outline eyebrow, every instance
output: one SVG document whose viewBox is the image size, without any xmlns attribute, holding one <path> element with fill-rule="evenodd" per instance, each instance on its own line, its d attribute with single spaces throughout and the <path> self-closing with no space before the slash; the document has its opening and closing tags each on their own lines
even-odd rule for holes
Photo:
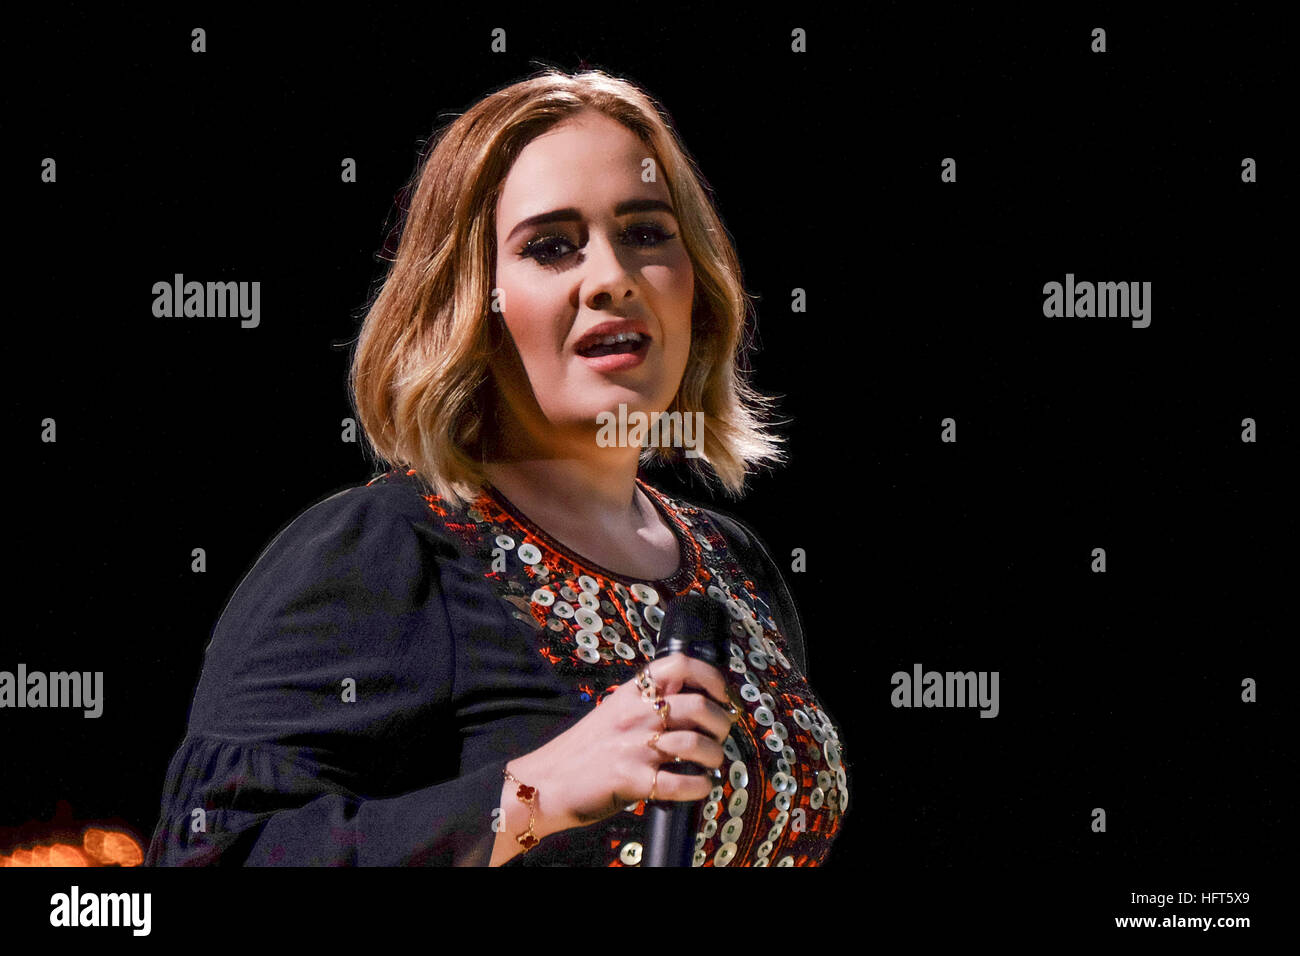
<svg viewBox="0 0 1300 956">
<path fill-rule="evenodd" d="M 580 221 L 582 217 L 577 209 L 570 207 L 539 214 L 521 220 L 506 237 L 506 243 L 518 232 L 528 227 L 554 222 Z M 675 216 L 675 211 L 668 202 L 658 199 L 634 199 L 621 202 L 615 206 L 614 212 L 615 216 L 621 216 L 636 212 L 663 211 Z"/>
</svg>

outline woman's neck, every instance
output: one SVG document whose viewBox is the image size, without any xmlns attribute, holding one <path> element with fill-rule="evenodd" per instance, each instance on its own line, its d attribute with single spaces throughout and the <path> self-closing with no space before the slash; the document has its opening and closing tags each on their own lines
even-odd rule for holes
<svg viewBox="0 0 1300 956">
<path fill-rule="evenodd" d="M 484 469 L 487 479 L 530 517 L 544 525 L 547 517 L 563 516 L 564 522 L 600 529 L 609 534 L 631 533 L 644 524 L 644 515 L 636 485 L 636 461 L 630 461 L 619 467 L 597 468 L 588 463 L 569 459 L 534 459 L 485 463 Z"/>
<path fill-rule="evenodd" d="M 603 469 L 595 475 L 555 459 L 538 461 L 489 464 L 484 466 L 488 481 L 531 521 L 570 550 L 597 565 L 623 575 L 648 580 L 665 580 L 679 570 L 681 553 L 676 535 L 648 497 L 637 489 L 635 467 L 622 473 Z"/>
</svg>

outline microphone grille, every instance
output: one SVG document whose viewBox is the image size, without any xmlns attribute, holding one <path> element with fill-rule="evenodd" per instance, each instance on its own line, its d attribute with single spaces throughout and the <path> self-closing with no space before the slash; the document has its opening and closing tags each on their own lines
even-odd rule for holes
<svg viewBox="0 0 1300 956">
<path fill-rule="evenodd" d="M 671 600 L 668 604 L 656 644 L 656 655 L 681 651 L 689 656 L 705 660 L 716 666 L 723 658 L 730 619 L 722 604 L 696 591 L 692 591 Z"/>
</svg>

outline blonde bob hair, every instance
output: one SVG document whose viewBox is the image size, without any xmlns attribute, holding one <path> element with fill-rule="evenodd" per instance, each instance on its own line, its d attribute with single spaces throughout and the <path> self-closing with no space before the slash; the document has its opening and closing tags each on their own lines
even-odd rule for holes
<svg viewBox="0 0 1300 956">
<path fill-rule="evenodd" d="M 701 458 L 685 458 L 708 481 L 707 465 L 729 495 L 740 496 L 751 464 L 782 461 L 781 436 L 770 433 L 766 415 L 774 400 L 753 390 L 739 361 L 750 349 L 746 323 L 754 306 L 742 287 L 739 260 L 712 202 L 709 189 L 658 103 L 631 83 L 596 70 L 569 74 L 550 68 L 487 96 L 429 138 L 431 149 L 408 186 L 401 235 L 387 275 L 364 315 L 349 374 L 350 396 L 363 432 L 378 459 L 416 471 L 426 484 L 454 506 L 476 498 L 485 479 L 482 467 L 498 400 L 490 371 L 494 354 L 508 334 L 491 308 L 496 249 L 495 219 L 501 188 L 516 158 L 531 140 L 577 112 L 593 108 L 623 124 L 646 144 L 662 170 L 695 276 L 690 356 L 670 412 L 704 413 Z M 680 460 L 683 449 L 653 446 L 642 451 L 641 462 Z"/>
</svg>

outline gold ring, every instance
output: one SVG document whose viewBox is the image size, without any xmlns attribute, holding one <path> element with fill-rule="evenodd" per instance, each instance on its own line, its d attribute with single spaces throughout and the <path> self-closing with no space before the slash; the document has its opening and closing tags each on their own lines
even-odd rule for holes
<svg viewBox="0 0 1300 956">
<path fill-rule="evenodd" d="M 658 731 L 647 738 L 646 745 L 652 749 L 656 754 L 664 760 L 673 759 L 670 755 L 658 747 L 657 744 L 662 735 L 662 731 Z"/>
<path fill-rule="evenodd" d="M 657 776 L 659 771 L 656 767 L 651 790 L 646 802 L 654 802 L 657 785 Z"/>
<path fill-rule="evenodd" d="M 651 703 L 655 708 L 660 718 L 664 730 L 668 730 L 668 722 L 670 714 L 670 706 L 668 701 L 662 698 L 658 698 Z"/>
<path fill-rule="evenodd" d="M 668 721 L 670 714 L 670 707 L 667 701 L 660 696 L 659 689 L 652 676 L 649 672 L 649 663 L 635 676 L 634 681 L 641 689 L 641 698 L 652 706 L 660 718 L 663 731 L 668 730 Z"/>
</svg>

